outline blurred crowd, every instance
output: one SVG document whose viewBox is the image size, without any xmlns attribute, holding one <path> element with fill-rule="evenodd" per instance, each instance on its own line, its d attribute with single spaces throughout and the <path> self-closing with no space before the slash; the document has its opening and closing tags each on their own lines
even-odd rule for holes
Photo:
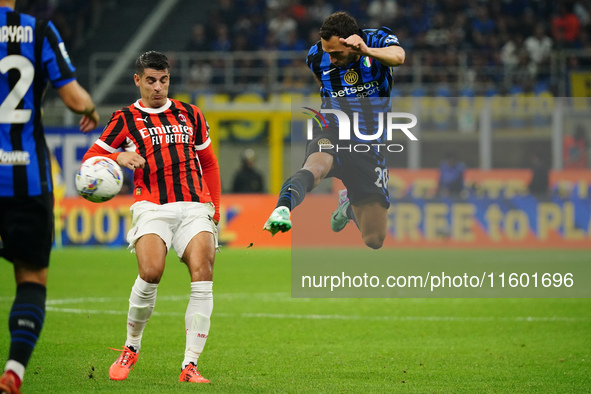
<svg viewBox="0 0 591 394">
<path fill-rule="evenodd" d="M 356 18 L 362 28 L 390 27 L 399 38 L 403 46 L 409 49 L 432 49 L 489 51 L 494 50 L 500 53 L 504 46 L 511 42 L 517 57 L 523 53 L 537 63 L 545 54 L 547 43 L 542 44 L 543 49 L 536 48 L 533 42 L 550 40 L 550 45 L 561 48 L 582 48 L 589 43 L 591 12 L 591 1 L 585 0 L 551 2 L 539 0 L 497 0 L 487 1 L 465 0 L 242 0 L 219 0 L 204 24 L 197 25 L 188 47 L 197 50 L 214 50 L 299 49 L 304 49 L 318 40 L 317 30 L 327 16 L 336 11 L 346 11 Z"/>
<path fill-rule="evenodd" d="M 534 0 L 250 0 L 219 0 L 203 7 L 204 13 L 195 19 L 200 21 L 187 29 L 185 50 L 192 52 L 262 52 L 277 51 L 285 57 L 275 61 L 282 69 L 278 78 L 284 87 L 301 88 L 315 85 L 301 57 L 294 52 L 304 53 L 319 39 L 318 30 L 324 19 L 333 12 L 343 10 L 355 17 L 362 28 L 390 27 L 407 53 L 405 66 L 397 70 L 396 81 L 404 86 L 439 86 L 439 93 L 446 95 L 447 86 L 487 86 L 496 93 L 514 93 L 511 89 L 534 92 L 537 86 L 547 90 L 551 82 L 551 52 L 558 50 L 576 50 L 580 53 L 567 56 L 566 67 L 571 70 L 591 67 L 591 55 L 581 56 L 585 49 L 591 53 L 591 0 L 564 0 L 556 1 Z M 19 0 L 17 6 L 22 11 L 53 20 L 71 51 L 84 45 L 86 39 L 98 30 L 105 5 L 102 0 Z M 221 86 L 227 79 L 227 59 L 219 55 L 217 60 L 195 62 L 191 66 L 191 87 L 196 88 L 212 84 Z M 260 56 L 243 57 L 235 62 L 234 86 L 257 85 L 271 78 Z"/>
<path fill-rule="evenodd" d="M 187 51 L 255 51 L 260 50 L 305 51 L 319 39 L 318 30 L 323 20 L 333 12 L 343 10 L 355 17 L 362 28 L 390 27 L 409 55 L 406 62 L 408 67 L 420 56 L 420 64 L 426 71 L 421 82 L 442 85 L 456 83 L 460 77 L 467 79 L 467 84 L 479 83 L 505 87 L 519 85 L 532 90 L 534 84 L 549 81 L 551 51 L 562 49 L 591 49 L 591 0 L 560 1 L 554 2 L 539 0 L 495 0 L 489 1 L 465 0 L 219 0 L 204 22 L 195 25 L 186 47 Z M 589 66 L 584 58 L 573 56 L 569 61 L 569 67 Z M 399 83 L 410 82 L 413 77 L 409 72 L 396 76 Z M 465 76 L 457 75 L 457 66 L 461 63 L 471 71 Z"/>
<path fill-rule="evenodd" d="M 34 16 L 52 21 L 60 33 L 65 44 L 69 50 L 75 50 L 83 46 L 85 42 L 94 32 L 98 27 L 102 13 L 104 1 L 98 0 L 17 0 L 16 5 L 17 11 L 23 12 Z"/>
</svg>

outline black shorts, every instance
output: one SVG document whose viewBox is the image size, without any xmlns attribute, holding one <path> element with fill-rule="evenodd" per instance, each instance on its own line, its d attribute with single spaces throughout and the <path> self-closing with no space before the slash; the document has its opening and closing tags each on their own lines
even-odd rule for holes
<svg viewBox="0 0 591 394">
<path fill-rule="evenodd" d="M 386 166 L 384 157 L 373 149 L 365 152 L 367 145 L 356 146 L 359 151 L 355 151 L 355 146 L 348 149 L 349 145 L 344 146 L 342 141 L 339 142 L 337 135 L 333 137 L 330 133 L 322 133 L 308 142 L 306 149 L 306 160 L 312 154 L 317 152 L 330 153 L 334 159 L 333 169 L 328 173 L 327 177 L 334 177 L 340 179 L 348 190 L 348 197 L 352 204 L 356 205 L 370 197 L 379 202 L 386 208 L 390 207 L 388 187 L 389 172 Z M 355 141 L 350 144 L 355 145 Z"/>
<path fill-rule="evenodd" d="M 40 196 L 20 198 L 0 197 L 0 235 L 2 242 L 0 252 L 1 256 L 12 262 L 19 261 L 25 263 L 28 267 L 40 269 L 48 267 L 54 232 L 54 213 L 53 208 L 54 202 L 52 193 Z"/>
</svg>

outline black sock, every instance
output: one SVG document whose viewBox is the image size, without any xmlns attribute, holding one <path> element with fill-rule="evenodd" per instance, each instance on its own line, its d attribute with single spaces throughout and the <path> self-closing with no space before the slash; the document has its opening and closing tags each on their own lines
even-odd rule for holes
<svg viewBox="0 0 591 394">
<path fill-rule="evenodd" d="M 18 285 L 16 295 L 9 317 L 9 329 L 11 336 L 11 342 L 9 354 L 9 359 L 16 361 L 26 367 L 34 349 L 43 325 L 45 313 L 46 287 L 40 284 L 31 282 L 26 282 Z"/>
<path fill-rule="evenodd" d="M 277 206 L 285 206 L 292 210 L 303 201 L 307 192 L 311 191 L 314 187 L 314 176 L 310 171 L 301 169 L 285 181 L 282 187 L 278 201 Z"/>
</svg>

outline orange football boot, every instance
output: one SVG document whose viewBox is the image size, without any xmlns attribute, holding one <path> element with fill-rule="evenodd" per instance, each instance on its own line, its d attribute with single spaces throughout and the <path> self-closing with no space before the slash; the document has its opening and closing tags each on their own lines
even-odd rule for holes
<svg viewBox="0 0 591 394">
<path fill-rule="evenodd" d="M 182 371 L 179 380 L 181 382 L 205 383 L 210 383 L 210 381 L 204 378 L 198 371 L 194 363 L 189 363 Z"/>
<path fill-rule="evenodd" d="M 13 373 L 4 372 L 0 379 L 0 393 L 5 394 L 20 394 L 19 385 Z"/>
<path fill-rule="evenodd" d="M 125 346 L 123 350 L 117 349 L 111 349 L 122 352 L 118 359 L 113 363 L 109 369 L 109 376 L 111 380 L 115 380 L 119 381 L 127 379 L 129 373 L 133 368 L 138 359 L 138 354 L 129 348 L 130 347 Z"/>
</svg>

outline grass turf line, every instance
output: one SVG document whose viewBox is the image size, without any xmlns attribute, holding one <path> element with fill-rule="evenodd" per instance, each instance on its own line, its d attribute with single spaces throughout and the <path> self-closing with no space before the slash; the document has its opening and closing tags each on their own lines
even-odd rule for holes
<svg viewBox="0 0 591 394">
<path fill-rule="evenodd" d="M 290 299 L 290 255 L 288 250 L 227 249 L 217 256 L 214 280 L 214 311 L 209 339 L 198 368 L 213 383 L 198 389 L 213 392 L 399 391 L 413 392 L 591 392 L 591 302 L 587 299 Z M 156 306 L 156 311 L 145 331 L 139 361 L 126 382 L 111 382 L 106 371 L 118 355 L 107 347 L 121 347 L 125 339 L 125 316 L 130 289 L 137 274 L 135 256 L 122 249 L 94 248 L 72 248 L 53 251 L 48 290 L 49 308 L 45 327 L 25 377 L 24 392 L 183 392 L 196 390 L 193 386 L 177 382 L 184 349 L 184 316 L 189 290 L 189 280 L 186 268 L 173 253 L 169 255 Z M 11 265 L 3 262 L 0 268 L 0 361 L 6 358 L 8 346 L 7 316 L 14 291 Z M 475 258 L 484 252 L 411 250 L 396 251 L 400 259 Z M 544 251 L 544 255 L 555 254 L 555 259 L 580 258 L 576 251 Z M 489 258 L 504 258 L 516 251 L 485 251 Z M 521 321 L 523 317 L 551 318 L 560 317 L 558 321 Z M 537 259 L 540 252 L 520 252 L 522 258 Z M 353 316 L 357 319 L 313 318 L 317 317 Z M 78 313 L 63 312 L 64 308 L 76 309 Z M 78 310 L 99 311 L 83 314 Z"/>
</svg>

